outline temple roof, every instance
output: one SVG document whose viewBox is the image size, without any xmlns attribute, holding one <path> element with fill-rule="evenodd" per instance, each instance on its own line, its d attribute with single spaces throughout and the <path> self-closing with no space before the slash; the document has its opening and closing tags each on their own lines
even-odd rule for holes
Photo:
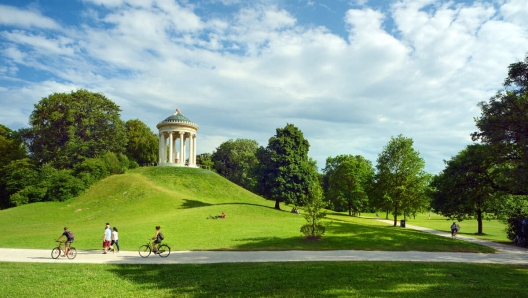
<svg viewBox="0 0 528 298">
<path fill-rule="evenodd" d="M 184 124 L 192 126 L 198 128 L 198 125 L 189 120 L 188 118 L 183 115 L 179 109 L 176 109 L 175 113 L 159 123 L 158 123 L 157 127 L 164 124 Z"/>
</svg>

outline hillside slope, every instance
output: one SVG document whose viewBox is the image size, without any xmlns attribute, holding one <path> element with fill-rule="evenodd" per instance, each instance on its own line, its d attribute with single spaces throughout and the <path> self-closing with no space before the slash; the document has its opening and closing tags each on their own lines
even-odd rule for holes
<svg viewBox="0 0 528 298">
<path fill-rule="evenodd" d="M 331 222 L 322 241 L 305 241 L 299 231 L 301 226 L 306 223 L 304 217 L 288 212 L 290 207 L 284 207 L 285 211 L 278 211 L 273 208 L 275 202 L 266 200 L 234 184 L 213 172 L 200 169 L 168 167 L 149 167 L 131 170 L 124 174 L 111 176 L 95 184 L 82 195 L 66 202 L 55 202 L 35 203 L 0 211 L 0 247 L 41 248 L 52 248 L 55 244 L 54 240 L 60 236 L 65 225 L 76 234 L 74 246 L 80 250 L 101 249 L 104 227 L 106 222 L 118 228 L 121 250 L 135 250 L 155 234 L 155 226 L 161 225 L 166 238 L 165 242 L 176 250 L 313 250 L 338 249 L 450 251 L 489 252 L 490 249 L 470 243 L 449 239 L 415 231 L 391 227 L 373 220 L 354 218 L 339 213 L 329 212 Z M 222 211 L 227 214 L 227 219 L 205 219 L 210 215 L 219 215 Z"/>
</svg>

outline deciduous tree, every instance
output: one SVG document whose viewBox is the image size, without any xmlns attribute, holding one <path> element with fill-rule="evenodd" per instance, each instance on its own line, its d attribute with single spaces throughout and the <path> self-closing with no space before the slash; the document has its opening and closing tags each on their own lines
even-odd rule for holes
<svg viewBox="0 0 528 298">
<path fill-rule="evenodd" d="M 127 144 L 126 133 L 124 122 L 120 118 L 120 109 L 116 104 L 100 93 L 94 93 L 81 89 L 70 93 L 55 93 L 37 103 L 34 110 L 30 116 L 30 128 L 24 131 L 24 136 L 34 159 L 39 165 L 50 163 L 57 169 L 71 168 L 85 158 L 93 158 L 108 150 L 115 153 L 124 153 Z"/>
<path fill-rule="evenodd" d="M 258 148 L 258 144 L 255 140 L 243 139 L 237 139 L 235 140 L 229 140 L 221 144 L 212 154 L 211 159 L 214 163 L 214 167 L 217 173 L 225 177 L 229 180 L 246 189 L 253 191 L 255 187 L 256 181 L 254 174 L 255 173 L 254 169 L 257 163 L 256 152 Z"/>
<path fill-rule="evenodd" d="M 330 200 L 336 207 L 346 206 L 350 216 L 352 211 L 357 212 L 362 211 L 368 206 L 368 190 L 374 174 L 374 169 L 371 162 L 359 155 L 355 156 L 351 155 L 341 155 L 334 158 L 331 157 L 327 158 L 327 163 L 324 170 L 326 177 L 328 187 L 326 193 L 326 199 Z"/>
<path fill-rule="evenodd" d="M 394 217 L 394 226 L 396 226 L 398 215 L 415 213 L 422 208 L 426 208 L 429 203 L 426 192 L 430 176 L 424 172 L 425 161 L 419 156 L 419 152 L 413 149 L 413 140 L 400 135 L 392 138 L 379 155 L 377 161 L 377 172 L 375 176 L 376 184 L 379 194 L 385 202 L 382 206 L 389 208 Z"/>
<path fill-rule="evenodd" d="M 259 162 L 256 168 L 256 175 L 258 180 L 257 187 L 257 192 L 268 199 L 275 200 L 275 209 L 280 210 L 280 202 L 284 202 L 298 206 L 304 205 L 308 197 L 310 185 L 314 180 L 318 182 L 316 163 L 308 157 L 309 143 L 304 137 L 302 132 L 292 124 L 288 124 L 283 128 L 277 128 L 276 135 L 269 139 L 268 147 L 259 147 L 256 155 Z"/>
<path fill-rule="evenodd" d="M 125 125 L 127 134 L 126 154 L 128 158 L 137 162 L 140 164 L 148 164 L 156 162 L 158 160 L 159 142 L 157 135 L 144 123 L 138 119 L 127 121 Z"/>
</svg>

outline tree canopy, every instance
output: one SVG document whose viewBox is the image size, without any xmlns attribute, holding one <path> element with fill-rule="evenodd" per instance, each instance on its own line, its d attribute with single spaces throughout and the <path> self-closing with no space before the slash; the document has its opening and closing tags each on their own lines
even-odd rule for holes
<svg viewBox="0 0 528 298">
<path fill-rule="evenodd" d="M 234 140 L 229 140 L 218 146 L 211 156 L 216 172 L 224 177 L 240 186 L 252 191 L 254 190 L 256 184 L 256 180 L 254 176 L 254 170 L 257 163 L 256 153 L 258 148 L 258 144 L 255 140 L 243 139 L 238 139 Z"/>
<path fill-rule="evenodd" d="M 125 124 L 120 118 L 120 108 L 113 102 L 100 93 L 94 93 L 81 89 L 70 93 L 55 93 L 35 104 L 35 108 L 30 117 L 30 128 L 23 130 L 24 137 L 35 161 L 39 164 L 51 163 L 56 169 L 71 168 L 84 159 L 96 157 L 107 150 L 116 153 L 124 153 L 127 143 Z"/>
<path fill-rule="evenodd" d="M 514 195 L 528 195 L 528 127 L 525 123 L 528 123 L 528 82 L 527 78 L 528 70 L 528 55 L 524 62 L 512 63 L 509 68 L 509 75 L 505 82 L 505 87 L 510 86 L 514 89 L 499 92 L 487 102 L 480 102 L 481 116 L 475 119 L 478 131 L 473 133 L 472 137 L 474 141 L 480 141 L 491 146 L 497 167 L 495 178 L 495 189 L 502 190 Z"/>
<path fill-rule="evenodd" d="M 376 166 L 377 172 L 375 176 L 377 192 L 381 197 L 378 203 L 381 208 L 388 208 L 394 216 L 394 227 L 397 223 L 397 216 L 403 214 L 413 214 L 420 211 L 429 206 L 429 202 L 426 193 L 428 185 L 431 176 L 424 172 L 425 161 L 419 156 L 419 152 L 413 149 L 413 140 L 400 135 L 395 138 L 393 136 L 378 157 Z"/>
<path fill-rule="evenodd" d="M 308 157 L 309 143 L 304 137 L 302 132 L 292 124 L 288 124 L 283 128 L 277 128 L 275 136 L 270 138 L 267 147 L 259 147 L 256 154 L 257 158 L 259 162 L 256 168 L 257 184 L 256 192 L 268 199 L 275 200 L 275 209 L 280 209 L 279 202 L 284 202 L 298 206 L 304 205 L 308 197 L 310 186 L 313 180 L 318 181 L 318 177 L 316 167 L 316 163 Z"/>
<path fill-rule="evenodd" d="M 433 199 L 432 204 L 435 211 L 452 219 L 464 220 L 469 218 L 476 217 L 478 224 L 478 233 L 482 235 L 483 231 L 482 223 L 484 216 L 488 213 L 494 213 L 498 215 L 500 208 L 497 208 L 497 199 L 502 195 L 494 190 L 492 178 L 493 173 L 494 163 L 492 152 L 489 145 L 479 144 L 474 144 L 467 147 L 456 156 L 445 162 L 447 167 L 438 175 L 434 177 L 431 184 L 433 188 Z"/>
<path fill-rule="evenodd" d="M 345 206 L 351 216 L 353 211 L 356 212 L 363 211 L 368 205 L 368 192 L 374 173 L 374 169 L 371 162 L 359 155 L 355 156 L 351 155 L 340 155 L 334 158 L 330 157 L 326 159 L 326 166 L 324 170 L 327 189 L 326 190 L 326 198 L 334 204 L 334 208 L 340 209 Z"/>
<path fill-rule="evenodd" d="M 157 135 L 144 123 L 138 119 L 134 120 L 129 120 L 125 123 L 126 131 L 126 136 L 128 141 L 126 145 L 126 154 L 128 158 L 141 164 L 158 162 L 159 141 Z"/>
</svg>

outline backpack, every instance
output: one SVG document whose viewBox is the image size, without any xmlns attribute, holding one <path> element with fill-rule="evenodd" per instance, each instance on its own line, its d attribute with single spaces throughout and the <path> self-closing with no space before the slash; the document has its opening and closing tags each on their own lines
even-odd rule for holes
<svg viewBox="0 0 528 298">
<path fill-rule="evenodd" d="M 67 233 L 67 238 L 69 239 L 73 239 L 75 236 L 73 232 L 69 231 Z"/>
<path fill-rule="evenodd" d="M 158 233 L 158 237 L 160 240 L 164 240 L 164 236 L 162 232 L 160 232 Z"/>
</svg>

